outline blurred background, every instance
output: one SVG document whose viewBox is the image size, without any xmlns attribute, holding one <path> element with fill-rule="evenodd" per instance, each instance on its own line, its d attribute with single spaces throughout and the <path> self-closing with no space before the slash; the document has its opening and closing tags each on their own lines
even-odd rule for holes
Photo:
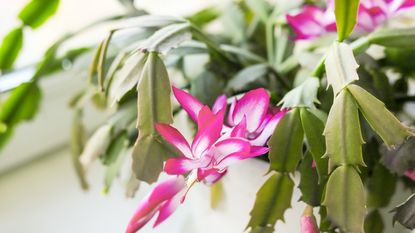
<svg viewBox="0 0 415 233">
<path fill-rule="evenodd" d="M 42 105 L 39 113 L 33 122 L 23 124 L 17 128 L 14 137 L 1 153 L 0 160 L 0 233 L 21 233 L 25 232 L 44 233 L 58 232 L 63 233 L 114 233 L 123 231 L 138 202 L 152 188 L 143 183 L 136 196 L 130 200 L 125 197 L 123 184 L 116 183 L 107 195 L 102 194 L 102 179 L 103 169 L 97 162 L 88 175 L 91 189 L 86 192 L 81 190 L 72 165 L 70 152 L 68 145 L 73 112 L 68 107 L 68 101 L 85 83 L 85 76 L 71 69 L 43 80 L 41 84 L 44 91 Z M 189 233 L 215 232 L 222 233 L 243 232 L 254 200 L 256 191 L 266 178 L 261 178 L 266 171 L 268 165 L 260 161 L 247 161 L 230 169 L 230 175 L 225 178 L 225 201 L 215 210 L 211 210 L 209 202 L 209 189 L 200 185 L 190 193 L 184 205 L 180 207 L 177 213 L 154 231 L 148 225 L 142 232 Z M 21 70 L 9 75 L 0 81 L 0 92 L 8 89 L 31 76 L 33 64 L 39 60 L 47 48 L 55 41 L 66 33 L 74 31 L 89 23 L 105 17 L 122 13 L 124 9 L 117 0 L 61 0 L 61 4 L 57 13 L 39 29 L 25 31 L 24 46 L 15 66 Z M 155 14 L 185 16 L 211 4 L 219 3 L 221 0 L 141 0 L 136 2 L 137 6 Z M 23 6 L 27 4 L 28 0 L 2 0 L 0 4 L 0 38 L 4 37 L 7 32 L 19 24 L 17 15 Z M 286 224 L 278 223 L 276 229 L 283 233 L 299 232 L 298 220 L 303 208 L 293 201 L 293 208 L 286 213 Z M 96 43 L 103 39 L 110 27 L 108 25 L 71 42 L 76 45 Z M 85 115 L 87 127 L 91 130 L 103 119 L 102 114 L 91 107 Z M 405 232 L 400 227 L 386 232 Z M 392 204 L 398 204 L 395 199 Z"/>
</svg>

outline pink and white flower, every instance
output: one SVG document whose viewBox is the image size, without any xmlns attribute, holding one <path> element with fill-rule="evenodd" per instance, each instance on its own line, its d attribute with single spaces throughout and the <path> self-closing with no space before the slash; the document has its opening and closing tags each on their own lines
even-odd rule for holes
<svg viewBox="0 0 415 233">
<path fill-rule="evenodd" d="M 327 5 L 325 9 L 312 5 L 305 5 L 300 12 L 296 14 L 290 14 L 285 17 L 288 23 L 293 29 L 296 35 L 295 40 L 304 40 L 316 38 L 327 33 L 336 31 L 334 11 L 334 0 L 328 0 Z M 357 24 L 355 30 L 358 33 L 367 33 L 372 31 L 402 10 L 415 6 L 415 0 L 361 0 L 360 3 L 358 14 Z"/>
<path fill-rule="evenodd" d="M 158 216 L 153 226 L 153 228 L 157 226 L 169 217 L 176 209 L 182 201 L 185 191 L 186 185 L 185 180 L 183 176 L 178 176 L 169 179 L 157 185 L 148 196 L 141 201 L 136 211 L 130 221 L 126 229 L 126 233 L 134 233 L 141 229 L 145 225 L 152 219 L 154 215 L 158 212 Z"/>
<path fill-rule="evenodd" d="M 270 148 L 263 146 L 271 135 L 279 120 L 286 112 L 269 106 L 269 94 L 262 88 L 250 91 L 238 100 L 234 99 L 230 108 L 227 119 L 227 125 L 224 124 L 227 102 L 226 96 L 220 96 L 211 109 L 183 90 L 173 87 L 174 94 L 183 108 L 197 124 L 197 132 L 191 144 L 186 139 L 178 130 L 170 125 L 156 123 L 155 127 L 160 135 L 180 152 L 180 156 L 168 159 L 164 166 L 164 171 L 170 175 L 175 175 L 175 177 L 161 183 L 140 203 L 138 208 L 127 228 L 126 233 L 133 233 L 141 229 L 158 211 L 158 215 L 154 227 L 171 215 L 184 199 L 185 195 L 195 182 L 202 182 L 209 185 L 215 183 L 225 175 L 229 166 L 236 162 L 258 156 L 267 153 Z M 183 177 L 187 173 L 187 185 Z"/>
<path fill-rule="evenodd" d="M 405 172 L 404 175 L 409 178 L 413 181 L 415 182 L 415 170 L 409 170 Z"/>
</svg>

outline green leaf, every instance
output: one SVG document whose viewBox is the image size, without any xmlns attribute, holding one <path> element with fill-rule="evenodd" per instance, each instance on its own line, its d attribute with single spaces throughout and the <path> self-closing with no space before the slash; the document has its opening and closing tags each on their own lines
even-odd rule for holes
<svg viewBox="0 0 415 233">
<path fill-rule="evenodd" d="M 105 69 L 106 56 L 110 42 L 115 31 L 116 30 L 111 30 L 107 37 L 103 40 L 99 46 L 100 49 L 96 52 L 99 52 L 98 56 L 97 73 L 98 80 L 98 84 L 102 92 L 104 89 Z"/>
<path fill-rule="evenodd" d="M 190 90 L 191 94 L 201 101 L 201 102 L 209 105 L 213 104 L 217 97 L 223 94 L 225 86 L 225 81 L 214 73 L 209 71 L 204 71 L 199 75 L 191 82 L 191 86 Z"/>
<path fill-rule="evenodd" d="M 327 178 L 328 172 L 328 159 L 322 157 L 325 153 L 326 149 L 325 144 L 325 139 L 323 135 L 324 129 L 324 123 L 315 115 L 305 108 L 301 108 L 300 112 L 302 124 L 306 139 L 308 148 L 312 155 L 315 162 L 319 178 L 319 182 L 323 181 Z"/>
<path fill-rule="evenodd" d="M 393 220 L 394 222 L 398 222 L 404 226 L 409 229 L 415 229 L 415 194 L 412 194 L 406 201 L 398 206 L 393 210 L 395 213 Z"/>
<path fill-rule="evenodd" d="M 162 169 L 164 157 L 168 157 L 172 155 L 166 144 L 158 134 L 154 127 L 155 123 L 162 123 L 169 124 L 173 121 L 170 97 L 171 93 L 170 82 L 166 68 L 157 53 L 151 52 L 148 56 L 147 60 L 144 66 L 137 90 L 138 95 L 137 100 L 138 111 L 137 120 L 137 127 L 139 131 L 139 136 L 134 146 L 133 155 L 133 169 L 138 179 L 150 183 L 157 181 L 158 176 Z"/>
<path fill-rule="evenodd" d="M 352 48 L 346 43 L 342 43 L 334 42 L 330 48 L 327 54 L 325 61 L 325 65 L 327 76 L 327 83 L 332 86 L 335 94 L 336 95 L 346 86 L 352 82 L 359 79 L 357 71 L 358 65 L 353 54 Z"/>
<path fill-rule="evenodd" d="M 358 108 L 352 96 L 346 88 L 335 98 L 333 106 L 330 110 L 324 131 L 324 134 L 326 138 L 326 155 L 330 158 L 334 165 L 365 165 L 362 155 L 362 145 L 364 142 L 362 137 L 359 119 Z"/>
<path fill-rule="evenodd" d="M 270 169 L 281 172 L 294 172 L 298 164 L 302 157 L 303 145 L 303 137 L 304 135 L 301 123 L 300 116 L 300 109 L 293 109 L 282 118 L 278 124 L 275 130 L 268 143 L 268 146 L 271 148 L 269 154 L 270 163 L 271 163 Z"/>
<path fill-rule="evenodd" d="M 275 231 L 273 227 L 255 227 L 255 228 L 250 230 L 250 233 L 274 233 Z"/>
<path fill-rule="evenodd" d="M 250 66 L 249 66 L 243 69 L 230 79 L 226 88 L 226 89 L 236 91 L 240 91 L 247 87 L 247 85 L 256 81 L 261 78 L 262 78 L 267 74 L 269 69 L 268 64 L 258 64 Z"/>
<path fill-rule="evenodd" d="M 319 183 L 318 175 L 316 169 L 312 165 L 313 159 L 311 153 L 307 151 L 304 156 L 299 167 L 300 175 L 300 181 L 299 188 L 302 195 L 301 200 L 309 205 L 314 206 L 319 206 L 322 196 L 322 188 Z"/>
<path fill-rule="evenodd" d="M 135 52 L 128 57 L 123 64 L 121 69 L 115 73 L 111 84 L 109 88 L 109 93 L 110 103 L 114 103 L 120 101 L 123 96 L 137 85 L 141 76 L 143 69 L 147 56 L 147 54 L 139 52 Z"/>
<path fill-rule="evenodd" d="M 373 211 L 369 213 L 366 217 L 364 226 L 365 232 L 370 233 L 383 233 L 384 227 L 383 219 L 378 210 L 373 210 Z"/>
<path fill-rule="evenodd" d="M 269 6 L 265 0 L 246 0 L 246 3 L 249 8 L 254 12 L 254 14 L 258 16 L 264 23 L 267 22 L 268 18 L 269 12 L 270 7 Z"/>
<path fill-rule="evenodd" d="M 7 131 L 7 125 L 1 122 L 0 123 L 0 134 L 1 134 Z"/>
<path fill-rule="evenodd" d="M 338 34 L 338 41 L 342 41 L 348 37 L 349 35 L 353 30 L 357 21 L 357 14 L 359 6 L 359 0 L 334 0 L 335 8 L 334 10 L 335 12 L 336 23 Z"/>
<path fill-rule="evenodd" d="M 251 228 L 252 232 L 270 232 L 271 226 L 274 226 L 277 220 L 284 220 L 284 213 L 287 209 L 291 207 L 291 201 L 294 185 L 294 183 L 288 174 L 275 173 L 271 176 L 264 184 L 259 190 L 256 196 L 256 200 L 253 208 L 250 213 L 251 218 L 248 224 L 247 228 Z"/>
<path fill-rule="evenodd" d="M 127 153 L 128 139 L 127 134 L 124 132 L 117 138 L 112 142 L 105 155 L 103 158 L 103 163 L 108 166 L 106 171 L 104 183 L 104 193 L 108 193 L 109 190 L 114 180 L 118 175 L 123 164 L 125 157 L 130 153 Z"/>
<path fill-rule="evenodd" d="M 127 133 L 124 131 L 118 135 L 114 138 L 112 140 L 105 153 L 100 156 L 101 160 L 103 164 L 107 166 L 112 164 L 117 161 L 118 157 L 119 157 L 120 153 L 126 149 L 128 145 L 128 137 Z"/>
<path fill-rule="evenodd" d="M 210 188 L 210 201 L 211 207 L 212 209 L 216 209 L 221 201 L 223 200 L 224 196 L 224 190 L 223 185 L 221 180 L 219 180 L 219 181 L 213 184 Z"/>
<path fill-rule="evenodd" d="M 391 171 L 398 174 L 398 175 L 402 175 L 408 170 L 415 168 L 415 156 L 412 155 L 415 150 L 415 137 L 411 137 L 407 142 L 393 149 L 389 149 L 385 146 L 381 147 L 380 151 L 382 155 L 381 162 Z"/>
<path fill-rule="evenodd" d="M 302 83 L 287 93 L 280 102 L 279 104 L 282 104 L 282 108 L 306 107 L 310 107 L 311 108 L 315 107 L 313 103 L 319 103 L 317 96 L 318 89 L 320 84 L 318 79 L 313 77 L 309 77 L 311 78 L 308 78 Z"/>
<path fill-rule="evenodd" d="M 13 90 L 5 101 L 1 104 L 0 109 L 0 120 L 3 124 L 7 125 L 7 129 L 6 133 L 0 135 L 0 148 L 2 148 L 11 136 L 14 127 L 19 123 L 23 121 L 27 121 L 32 120 L 38 109 L 41 97 L 41 92 L 37 84 L 31 82 L 22 84 Z"/>
<path fill-rule="evenodd" d="M 387 47 L 402 48 L 415 48 L 415 28 L 384 28 L 374 32 L 369 35 L 369 41 L 370 43 L 379 45 Z"/>
<path fill-rule="evenodd" d="M 374 168 L 372 175 L 366 184 L 367 190 L 367 199 L 366 203 L 369 208 L 378 208 L 387 207 L 392 197 L 395 192 L 396 183 L 396 179 L 384 166 L 379 163 L 377 163 Z"/>
<path fill-rule="evenodd" d="M 141 48 L 147 51 L 152 52 L 166 53 L 172 49 L 177 47 L 183 42 L 191 39 L 190 26 L 192 26 L 188 23 L 180 23 L 178 24 L 174 24 L 164 27 L 157 31 L 150 37 L 144 42 Z"/>
<path fill-rule="evenodd" d="M 387 146 L 393 148 L 405 142 L 407 138 L 414 135 L 414 133 L 410 131 L 410 129 L 401 123 L 391 112 L 387 110 L 383 102 L 382 102 L 366 91 L 362 88 L 356 85 L 349 85 L 347 88 L 355 99 L 361 112 L 374 131 L 380 136 Z"/>
<path fill-rule="evenodd" d="M 72 124 L 71 135 L 71 141 L 70 141 L 72 156 L 72 162 L 74 166 L 75 170 L 76 173 L 82 189 L 86 191 L 89 187 L 88 183 L 85 176 L 85 172 L 79 160 L 79 156 L 81 155 L 85 145 L 86 139 L 86 132 L 85 127 L 82 121 L 82 110 L 78 109 L 76 109 Z"/>
<path fill-rule="evenodd" d="M 111 139 L 113 130 L 113 126 L 110 124 L 106 124 L 98 128 L 89 139 L 85 146 L 83 151 L 79 158 L 81 164 L 85 172 L 89 169 L 93 162 L 105 153 L 111 142 Z"/>
<path fill-rule="evenodd" d="M 220 13 L 215 7 L 208 7 L 204 9 L 203 9 L 188 17 L 187 18 L 192 24 L 200 28 L 206 25 L 214 20 L 219 17 Z"/>
<path fill-rule="evenodd" d="M 364 219 L 366 214 L 364 189 L 363 184 L 356 170 L 350 166 L 339 166 L 331 175 L 327 183 L 324 201 L 322 205 L 326 206 L 328 216 L 332 222 L 340 228 L 343 232 L 363 233 L 364 231 L 363 227 L 364 223 Z"/>
<path fill-rule="evenodd" d="M 4 37 L 0 47 L 0 70 L 3 70 L 2 71 L 11 69 L 21 50 L 23 45 L 23 27 L 19 27 L 12 30 Z"/>
<path fill-rule="evenodd" d="M 29 26 L 34 29 L 38 28 L 40 26 L 45 22 L 53 15 L 55 14 L 59 6 L 60 1 L 58 0 L 33 0 L 27 4 L 21 11 L 18 16 L 22 21 L 25 25 Z"/>
</svg>

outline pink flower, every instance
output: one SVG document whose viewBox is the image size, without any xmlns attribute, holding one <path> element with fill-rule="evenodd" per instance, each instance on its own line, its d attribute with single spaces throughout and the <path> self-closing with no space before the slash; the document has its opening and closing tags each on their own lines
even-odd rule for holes
<svg viewBox="0 0 415 233">
<path fill-rule="evenodd" d="M 415 170 L 409 170 L 405 172 L 404 175 L 409 178 L 413 181 L 415 182 Z"/>
<path fill-rule="evenodd" d="M 262 88 L 256 89 L 246 93 L 238 101 L 235 97 L 230 107 L 227 119 L 227 125 L 224 125 L 222 132 L 224 134 L 221 138 L 229 137 L 231 133 L 235 136 L 246 138 L 254 146 L 263 146 L 272 134 L 277 124 L 287 111 L 274 107 L 269 107 L 269 95 L 266 90 Z M 204 105 L 194 97 L 188 93 L 173 86 L 173 91 L 176 98 L 183 108 L 195 122 L 198 122 L 197 117 Z M 213 114 L 226 109 L 226 98 L 223 94 L 215 102 L 212 109 Z"/>
<path fill-rule="evenodd" d="M 130 221 L 126 229 L 126 233 L 134 233 L 140 229 L 148 222 L 152 219 L 154 215 L 158 212 L 158 216 L 155 222 L 153 227 L 157 226 L 169 217 L 176 209 L 181 202 L 185 193 L 186 184 L 183 176 L 178 176 L 167 180 L 157 185 L 149 195 L 145 199 L 141 201 L 136 211 Z"/>
<path fill-rule="evenodd" d="M 286 16 L 287 22 L 293 29 L 296 35 L 295 40 L 311 39 L 316 38 L 327 33 L 336 31 L 334 11 L 334 0 L 328 0 L 326 9 L 324 9 L 311 5 L 304 6 L 299 13 Z M 358 33 L 367 33 L 372 31 L 402 10 L 411 7 L 415 6 L 415 0 L 361 0 L 360 3 L 358 14 L 357 24 L 355 30 Z"/>
<path fill-rule="evenodd" d="M 312 207 L 308 206 L 307 206 L 301 218 L 301 233 L 318 233 L 320 232 L 316 222 L 315 216 L 314 218 Z"/>
<path fill-rule="evenodd" d="M 178 149 L 181 153 L 180 157 L 168 159 L 164 167 L 164 171 L 168 174 L 173 175 L 185 174 L 195 170 L 198 176 L 198 181 L 203 181 L 210 184 L 215 182 L 221 178 L 225 173 L 228 166 L 235 162 L 263 154 L 267 152 L 269 148 L 263 147 L 252 146 L 247 139 L 237 136 L 237 133 L 233 133 L 228 137 L 221 137 L 221 133 L 223 125 L 224 112 L 225 108 L 221 108 L 216 114 L 205 105 L 199 112 L 197 119 L 198 125 L 198 130 L 191 146 L 184 137 L 178 130 L 171 126 L 166 124 L 156 124 L 156 128 L 163 138 Z M 236 127 L 239 131 L 240 126 Z"/>
</svg>

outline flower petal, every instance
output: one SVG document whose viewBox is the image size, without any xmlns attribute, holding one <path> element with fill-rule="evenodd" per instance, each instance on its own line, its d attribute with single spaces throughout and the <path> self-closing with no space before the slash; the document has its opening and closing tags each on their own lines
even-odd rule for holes
<svg viewBox="0 0 415 233">
<path fill-rule="evenodd" d="M 203 181 L 206 185 L 211 185 L 215 183 L 221 179 L 227 172 L 227 170 L 219 171 L 215 169 L 204 170 L 202 169 L 198 169 L 198 179 L 199 181 Z"/>
<path fill-rule="evenodd" d="M 318 7 L 309 5 L 303 7 L 301 12 L 295 15 L 287 15 L 286 17 L 287 23 L 291 26 L 294 31 L 296 35 L 296 40 L 307 39 L 314 38 L 320 36 L 326 32 L 325 25 L 330 23 L 328 22 L 324 22 L 325 17 L 324 16 L 324 11 Z"/>
<path fill-rule="evenodd" d="M 267 123 L 264 127 L 262 131 L 255 139 L 251 140 L 251 144 L 255 146 L 261 146 L 265 145 L 268 140 L 274 131 L 277 125 L 280 120 L 287 112 L 286 110 L 282 110 L 273 116 Z"/>
<path fill-rule="evenodd" d="M 186 190 L 182 190 L 184 191 L 180 192 L 174 196 L 174 197 L 169 200 L 160 208 L 158 217 L 157 218 L 153 226 L 154 229 L 156 227 L 163 222 L 174 213 L 174 212 L 181 203 L 182 195 L 182 194 Z"/>
<path fill-rule="evenodd" d="M 167 174 L 174 175 L 178 175 L 187 173 L 194 169 L 207 166 L 208 162 L 206 159 L 191 159 L 184 157 L 178 157 L 176 158 L 171 158 L 167 160 L 164 166 L 164 170 Z"/>
<path fill-rule="evenodd" d="M 231 137 L 238 137 L 245 138 L 247 135 L 247 128 L 246 117 L 244 116 L 240 123 L 233 128 L 230 134 Z"/>
<path fill-rule="evenodd" d="M 180 89 L 173 86 L 172 85 L 172 89 L 175 97 L 182 107 L 189 115 L 195 122 L 197 122 L 197 118 L 200 110 L 202 109 L 203 105 L 200 101 L 190 94 Z"/>
<path fill-rule="evenodd" d="M 251 148 L 250 144 L 247 140 L 240 138 L 229 138 L 223 140 L 216 143 L 209 152 L 209 154 L 213 156 L 214 160 L 218 163 L 220 163 L 225 157 L 235 153 L 243 155 L 245 155 L 249 154 Z"/>
<path fill-rule="evenodd" d="M 179 176 L 167 180 L 157 185 L 148 196 L 141 201 L 137 208 L 126 229 L 126 233 L 133 233 L 137 231 L 143 227 L 154 215 L 164 202 L 172 198 L 179 192 L 185 188 L 185 180 L 183 176 Z"/>
<path fill-rule="evenodd" d="M 222 170 L 226 169 L 229 165 L 233 164 L 241 160 L 243 160 L 265 154 L 266 153 L 269 151 L 269 148 L 265 147 L 251 147 L 251 151 L 250 149 L 249 153 L 234 153 L 229 155 L 225 157 L 214 167 L 218 169 L 218 170 Z"/>
<path fill-rule="evenodd" d="M 217 113 L 224 108 L 226 108 L 227 102 L 227 97 L 224 95 L 222 95 L 218 97 L 215 102 L 212 108 L 212 112 L 216 114 Z"/>
<path fill-rule="evenodd" d="M 224 110 L 222 110 L 217 114 L 210 117 L 205 117 L 204 114 L 205 113 L 204 108 L 200 112 L 198 119 L 198 131 L 191 146 L 192 150 L 194 156 L 200 158 L 207 149 L 212 146 L 215 142 L 220 136 L 223 124 Z"/>
<path fill-rule="evenodd" d="M 259 89 L 252 90 L 248 92 L 239 100 L 238 100 L 233 113 L 233 121 L 236 125 L 242 120 L 245 115 L 246 117 L 247 125 L 247 129 L 249 132 L 253 132 L 259 127 L 265 116 L 267 112 L 269 104 L 269 95 L 264 88 L 257 88 Z"/>
<path fill-rule="evenodd" d="M 193 156 L 191 152 L 190 147 L 187 141 L 181 133 L 175 128 L 167 124 L 163 124 L 157 123 L 155 126 L 160 135 L 167 141 L 179 150 L 184 156 L 188 158 L 192 158 Z"/>
<path fill-rule="evenodd" d="M 406 171 L 404 175 L 409 178 L 413 181 L 415 182 L 415 170 L 410 170 L 412 171 Z"/>
</svg>

